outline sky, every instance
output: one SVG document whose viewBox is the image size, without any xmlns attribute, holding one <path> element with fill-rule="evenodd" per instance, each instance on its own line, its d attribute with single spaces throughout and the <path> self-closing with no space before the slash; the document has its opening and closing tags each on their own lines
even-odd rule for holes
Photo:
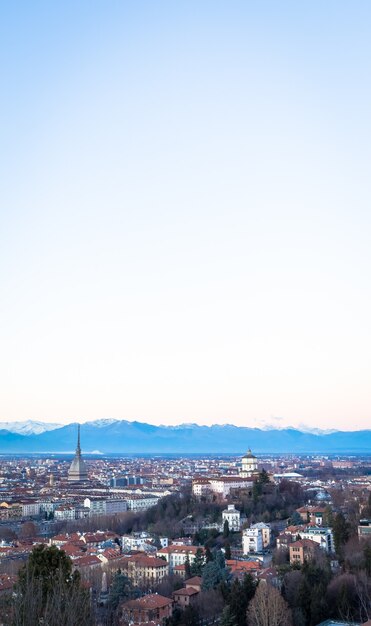
<svg viewBox="0 0 371 626">
<path fill-rule="evenodd" d="M 294 426 L 351 429 L 371 427 L 371 213 L 370 209 L 371 129 L 371 4 L 366 1 L 180 0 L 26 2 L 22 0 L 0 6 L 0 177 L 0 421 L 31 419 L 64 422 L 110 417 L 168 424 L 185 422 Z"/>
</svg>

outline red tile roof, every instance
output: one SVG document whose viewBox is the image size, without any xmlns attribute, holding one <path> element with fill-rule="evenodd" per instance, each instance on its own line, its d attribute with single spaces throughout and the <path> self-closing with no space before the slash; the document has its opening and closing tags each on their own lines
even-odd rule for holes
<svg viewBox="0 0 371 626">
<path fill-rule="evenodd" d="M 173 603 L 172 599 L 162 596 L 158 594 L 150 594 L 140 598 L 128 601 L 122 605 L 122 608 L 133 609 L 156 609 L 164 607 L 169 605 Z"/>
</svg>

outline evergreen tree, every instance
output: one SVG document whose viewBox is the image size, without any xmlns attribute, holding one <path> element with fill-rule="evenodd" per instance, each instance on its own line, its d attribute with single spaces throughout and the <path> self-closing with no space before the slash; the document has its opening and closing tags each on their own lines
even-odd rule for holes
<svg viewBox="0 0 371 626">
<path fill-rule="evenodd" d="M 47 547 L 42 543 L 33 549 L 27 562 L 19 571 L 18 590 L 23 594 L 29 581 L 39 581 L 41 585 L 43 604 L 45 604 L 49 593 L 52 591 L 56 581 L 60 578 L 65 581 L 66 589 L 70 588 L 74 585 L 78 586 L 80 581 L 80 574 L 75 571 L 72 575 L 72 561 L 63 550 L 59 550 L 56 546 Z"/>
<path fill-rule="evenodd" d="M 253 578 L 251 574 L 245 574 L 242 584 L 245 597 L 247 604 L 251 601 L 255 594 L 257 588 L 257 584 L 255 580 Z"/>
<path fill-rule="evenodd" d="M 249 603 L 255 595 L 256 588 L 257 586 L 252 577 L 251 574 L 246 574 L 241 584 L 236 578 L 231 585 L 231 590 L 229 600 L 229 605 L 231 612 L 235 618 L 236 626 L 245 626 L 246 622 L 245 619 L 246 613 Z"/>
<path fill-rule="evenodd" d="M 229 606 L 227 605 L 223 610 L 219 624 L 219 626 L 238 626 L 234 615 Z M 246 624 L 246 621 L 244 621 L 244 624 Z"/>
<path fill-rule="evenodd" d="M 133 587 L 133 585 L 129 578 L 119 570 L 115 573 L 111 586 L 108 601 L 111 608 L 115 610 L 120 602 L 124 601 L 140 596 L 140 592 L 137 588 Z"/>
<path fill-rule="evenodd" d="M 340 556 L 342 556 L 342 548 L 349 538 L 350 534 L 350 530 L 349 525 L 342 513 L 338 513 L 335 518 L 333 524 L 333 533 L 335 548 L 336 553 Z"/>
<path fill-rule="evenodd" d="M 202 575 L 202 571 L 204 564 L 204 558 L 203 556 L 202 551 L 199 547 L 196 552 L 196 554 L 192 564 L 191 565 L 191 575 L 194 576 L 200 576 Z"/>
<path fill-rule="evenodd" d="M 225 558 L 226 560 L 230 560 L 231 558 L 231 549 L 229 541 L 224 544 L 225 552 Z"/>
<path fill-rule="evenodd" d="M 205 551 L 205 559 L 206 563 L 208 563 L 213 560 L 213 555 L 209 547 L 210 546 L 206 546 Z"/>
<path fill-rule="evenodd" d="M 258 479 L 261 484 L 266 484 L 270 482 L 269 476 L 265 469 L 263 468 L 259 475 Z"/>
<path fill-rule="evenodd" d="M 217 585 L 224 581 L 228 578 L 228 572 L 225 566 L 224 554 L 220 551 L 218 551 L 215 559 L 206 563 L 203 569 L 202 574 L 202 589 L 205 590 L 215 589 Z"/>
<path fill-rule="evenodd" d="M 38 545 L 33 549 L 27 562 L 20 570 L 12 607 L 14 626 L 33 626 L 39 623 L 50 624 L 54 626 L 74 626 L 78 615 L 79 626 L 91 626 L 95 623 L 92 614 L 89 594 L 80 586 L 80 575 L 76 572 L 72 572 L 72 561 L 63 551 L 53 546 Z"/>
<path fill-rule="evenodd" d="M 191 578 L 192 574 L 191 569 L 189 557 L 189 556 L 188 552 L 186 557 L 185 564 L 185 578 L 187 579 Z"/>
<path fill-rule="evenodd" d="M 229 537 L 230 532 L 229 527 L 229 523 L 227 519 L 224 521 L 223 530 L 223 538 L 226 539 Z"/>
</svg>

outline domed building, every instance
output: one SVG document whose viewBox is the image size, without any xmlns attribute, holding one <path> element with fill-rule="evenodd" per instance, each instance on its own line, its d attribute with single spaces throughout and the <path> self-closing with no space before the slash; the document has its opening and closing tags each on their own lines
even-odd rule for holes
<svg viewBox="0 0 371 626">
<path fill-rule="evenodd" d="M 242 458 L 242 466 L 240 474 L 243 478 L 251 477 L 253 474 L 258 472 L 258 459 L 252 453 L 251 449 L 249 449 L 246 454 Z"/>
<path fill-rule="evenodd" d="M 88 476 L 86 466 L 84 461 L 81 456 L 80 437 L 80 425 L 78 425 L 78 437 L 76 451 L 75 456 L 68 471 L 68 481 L 75 483 L 83 482 L 88 480 Z"/>
</svg>

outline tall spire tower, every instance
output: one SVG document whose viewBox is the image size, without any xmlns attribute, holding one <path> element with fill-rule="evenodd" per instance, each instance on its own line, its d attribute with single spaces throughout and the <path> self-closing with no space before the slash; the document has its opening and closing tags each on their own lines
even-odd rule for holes
<svg viewBox="0 0 371 626">
<path fill-rule="evenodd" d="M 80 424 L 78 424 L 78 432 L 76 452 L 68 473 L 68 481 L 76 483 L 77 482 L 83 482 L 88 480 L 88 476 L 87 471 L 84 460 L 82 459 L 80 441 Z"/>
</svg>

